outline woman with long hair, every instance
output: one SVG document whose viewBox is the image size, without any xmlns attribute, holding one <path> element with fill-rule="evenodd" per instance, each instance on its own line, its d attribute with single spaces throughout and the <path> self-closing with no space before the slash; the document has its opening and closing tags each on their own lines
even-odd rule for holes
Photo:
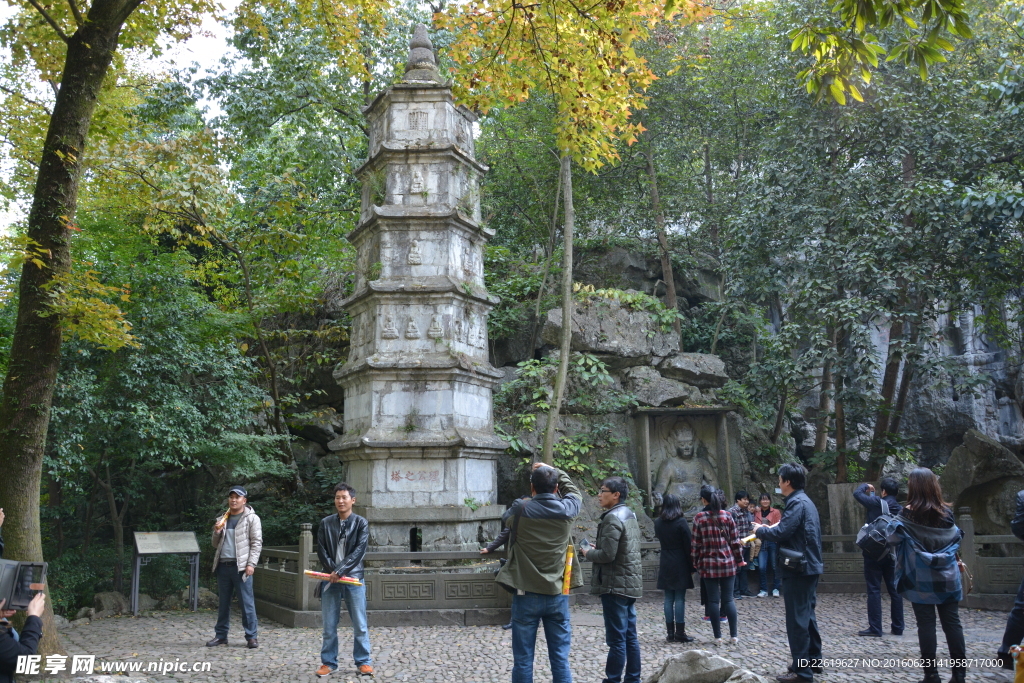
<svg viewBox="0 0 1024 683">
<path fill-rule="evenodd" d="M 664 591 L 664 610 L 667 632 L 667 641 L 688 643 L 695 639 L 685 634 L 685 593 L 687 589 L 693 588 L 691 548 L 692 539 L 691 532 L 683 513 L 680 498 L 671 494 L 666 494 L 663 498 L 661 513 L 655 520 L 655 534 L 661 545 L 660 562 L 657 588 Z"/>
<path fill-rule="evenodd" d="M 897 552 L 895 578 L 899 592 L 911 603 L 917 620 L 919 641 L 925 676 L 922 683 L 942 683 L 937 668 L 936 612 L 946 637 L 950 658 L 962 665 L 953 667 L 950 683 L 964 683 L 966 670 L 963 664 L 967 653 L 958 607 L 962 597 L 962 584 L 956 555 L 964 533 L 956 526 L 951 506 L 943 501 L 938 478 L 929 468 L 916 468 L 911 472 L 908 482 L 908 502 L 897 519 L 890 523 L 887 533 Z"/>
<path fill-rule="evenodd" d="M 728 619 L 731 641 L 734 645 L 738 642 L 738 631 L 737 616 L 733 590 L 737 572 L 745 563 L 742 558 L 742 544 L 738 536 L 734 519 L 728 511 L 722 509 L 721 500 L 713 487 L 705 485 L 701 490 L 700 495 L 704 509 L 695 516 L 693 524 L 693 564 L 703 580 L 707 592 L 708 608 L 716 646 L 722 643 L 720 618 L 723 612 Z"/>
<path fill-rule="evenodd" d="M 763 541 L 757 561 L 759 572 L 760 590 L 756 597 L 762 598 L 768 596 L 768 576 L 770 568 L 773 576 L 773 589 L 772 594 L 775 598 L 780 596 L 781 582 L 781 575 L 777 562 L 777 544 L 772 541 Z M 772 526 L 778 524 L 781 520 L 781 511 L 772 507 L 772 499 L 769 493 L 762 493 L 759 499 L 758 506 L 754 520 L 755 524 L 760 524 Z"/>
</svg>

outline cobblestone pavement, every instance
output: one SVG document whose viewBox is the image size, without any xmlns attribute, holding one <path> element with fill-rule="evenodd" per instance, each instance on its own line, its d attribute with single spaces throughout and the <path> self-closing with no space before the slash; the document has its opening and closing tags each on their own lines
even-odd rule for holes
<svg viewBox="0 0 1024 683">
<path fill-rule="evenodd" d="M 162 612 L 142 618 L 119 617 L 101 620 L 63 631 L 68 654 L 93 654 L 100 661 L 139 661 L 145 666 L 153 661 L 211 662 L 210 673 L 150 675 L 152 681 L 303 683 L 319 680 L 311 673 L 319 665 L 320 631 L 312 629 L 292 629 L 262 619 L 257 650 L 246 650 L 236 609 L 228 647 L 205 648 L 204 643 L 213 636 L 215 612 Z M 511 634 L 497 626 L 472 627 L 409 627 L 371 628 L 372 652 L 377 673 L 375 681 L 429 683 L 508 683 L 512 664 Z M 864 595 L 819 595 L 817 613 L 826 658 L 881 660 L 876 666 L 858 661 L 855 668 L 830 667 L 815 680 L 827 682 L 915 683 L 921 679 L 921 671 L 884 661 L 919 657 L 914 614 L 907 604 L 907 630 L 902 637 L 864 638 L 854 634 L 866 626 Z M 773 680 L 789 663 L 782 599 L 750 598 L 738 602 L 740 644 L 723 647 L 720 655 Z M 710 624 L 701 620 L 702 610 L 694 590 L 687 593 L 687 632 L 698 639 L 692 646 L 666 642 L 660 601 L 638 602 L 638 620 L 644 679 L 668 656 L 692 647 L 714 650 Z M 571 661 L 576 683 L 601 681 L 605 651 L 600 605 L 579 605 L 572 608 L 574 628 Z M 1005 627 L 1006 613 L 961 609 L 969 658 L 992 658 Z M 359 680 L 348 656 L 352 649 L 350 631 L 341 629 L 341 668 L 326 681 L 333 683 Z M 971 667 L 968 681 L 1002 683 L 1013 680 L 1008 671 Z M 551 681 L 543 637 L 539 635 L 535 674 L 536 682 Z M 944 637 L 939 631 L 939 657 L 946 656 Z M 888 614 L 887 599 L 882 612 Z"/>
</svg>

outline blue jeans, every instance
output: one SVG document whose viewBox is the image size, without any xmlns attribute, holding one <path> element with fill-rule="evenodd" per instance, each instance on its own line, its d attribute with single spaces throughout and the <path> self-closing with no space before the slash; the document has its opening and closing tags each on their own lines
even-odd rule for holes
<svg viewBox="0 0 1024 683">
<path fill-rule="evenodd" d="M 864 572 L 867 594 L 867 606 L 869 630 L 881 636 L 882 632 L 881 588 L 883 581 L 890 598 L 891 628 L 893 633 L 902 634 L 904 627 L 904 613 L 903 600 L 897 591 L 894 576 L 895 564 L 891 559 L 887 559 L 882 562 L 878 562 L 868 557 L 864 557 Z"/>
<path fill-rule="evenodd" d="M 344 603 L 352 624 L 354 635 L 353 657 L 356 667 L 372 664 L 367 623 L 365 585 L 357 586 L 339 583 L 325 585 L 321 595 L 321 607 L 323 626 L 323 637 L 321 653 L 321 663 L 333 669 L 338 669 L 338 627 L 342 602 Z"/>
<path fill-rule="evenodd" d="M 1011 646 L 1020 644 L 1024 636 L 1024 580 L 1022 580 L 1014 605 L 1008 617 L 1001 645 L 997 651 L 1001 654 L 1007 654 Z"/>
<path fill-rule="evenodd" d="M 738 637 L 738 619 L 733 589 L 735 576 L 720 578 L 707 578 L 703 579 L 706 587 L 708 611 L 715 639 L 721 638 L 721 623 L 720 618 L 723 613 L 727 616 L 729 625 L 730 637 Z"/>
<path fill-rule="evenodd" d="M 512 606 L 512 642 L 514 663 L 512 673 L 512 683 L 532 683 L 537 631 L 539 623 L 543 622 L 553 683 L 572 683 L 572 677 L 568 659 L 570 651 L 572 630 L 567 595 L 550 595 L 525 592 L 525 595 L 514 594 Z"/>
<path fill-rule="evenodd" d="M 635 599 L 611 594 L 601 594 L 606 636 L 606 643 L 609 648 L 603 683 L 639 683 L 641 679 L 641 658 L 636 625 Z M 623 680 L 623 669 L 626 675 Z"/>
<path fill-rule="evenodd" d="M 779 567 L 777 561 L 777 545 L 775 542 L 763 541 L 761 549 L 757 559 L 758 561 L 760 585 L 760 591 L 768 592 L 768 567 L 771 566 L 773 574 L 773 589 L 781 589 L 781 577 Z"/>
<path fill-rule="evenodd" d="M 816 603 L 816 591 L 819 575 L 796 575 L 785 577 L 783 594 L 786 620 L 786 629 L 792 657 L 792 671 L 804 681 L 813 681 L 811 666 L 818 666 L 814 661 L 822 658 L 822 641 L 817 627 L 815 611 Z"/>
<path fill-rule="evenodd" d="M 685 623 L 685 590 L 670 590 L 666 589 L 664 592 L 664 611 L 666 622 L 671 623 L 676 623 L 681 625 Z"/>
<path fill-rule="evenodd" d="M 228 637 L 231 601 L 233 596 L 233 592 L 237 591 L 242 613 L 242 622 L 246 639 L 257 638 L 257 620 L 254 601 L 253 586 L 253 577 L 249 577 L 243 582 L 244 572 L 239 572 L 234 560 L 219 563 L 216 572 L 219 600 L 218 618 L 215 627 L 215 637 L 224 639 Z"/>
</svg>

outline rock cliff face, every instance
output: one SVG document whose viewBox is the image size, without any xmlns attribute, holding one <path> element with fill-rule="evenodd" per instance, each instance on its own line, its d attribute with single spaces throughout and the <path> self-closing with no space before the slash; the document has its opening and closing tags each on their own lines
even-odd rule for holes
<svg viewBox="0 0 1024 683">
<path fill-rule="evenodd" d="M 949 374 L 944 374 L 931 382 L 919 384 L 911 391 L 905 423 L 905 433 L 911 440 L 920 444 L 922 451 L 921 463 L 930 466 L 946 462 L 955 448 L 963 442 L 965 432 L 971 428 L 988 436 L 1019 454 L 1024 443 L 1024 422 L 1021 411 L 1024 395 L 1020 360 L 1005 350 L 990 346 L 973 324 L 973 317 L 965 315 L 954 321 L 958 326 L 947 319 L 942 321 L 948 333 L 947 343 L 941 350 L 957 367 L 958 374 L 972 379 L 987 375 L 989 380 L 974 391 L 964 388 L 964 383 Z"/>
<path fill-rule="evenodd" d="M 941 485 L 944 497 L 956 507 L 970 507 L 977 534 L 1011 534 L 1009 520 L 1013 518 L 1016 506 L 1015 501 L 1017 492 L 1024 489 L 1024 465 L 1016 455 L 997 441 L 975 429 L 970 429 L 964 435 L 964 443 L 953 450 L 941 477 Z"/>
</svg>

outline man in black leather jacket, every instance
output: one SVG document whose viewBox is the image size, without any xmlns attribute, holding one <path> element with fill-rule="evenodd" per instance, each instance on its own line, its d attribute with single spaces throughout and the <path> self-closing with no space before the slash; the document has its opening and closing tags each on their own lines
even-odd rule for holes
<svg viewBox="0 0 1024 683">
<path fill-rule="evenodd" d="M 1009 655 L 1010 647 L 1020 644 L 1024 636 L 1024 581 L 1022 581 L 1012 609 L 1008 617 L 1001 645 L 996 656 L 1002 661 L 1003 668 L 1013 670 L 1014 666 L 1013 661 Z M 1017 492 L 1016 501 L 1016 512 L 1011 524 L 1011 532 L 1020 539 L 1024 541 L 1024 490 Z"/>
<path fill-rule="evenodd" d="M 338 668 L 338 625 L 342 600 L 351 619 L 354 633 L 353 658 L 359 674 L 373 674 L 367 623 L 365 586 L 339 582 L 342 577 L 363 580 L 363 562 L 369 538 L 367 520 L 352 512 L 356 491 L 347 483 L 339 483 L 334 490 L 334 503 L 337 513 L 325 517 L 319 525 L 317 537 L 317 553 L 324 572 L 331 574 L 331 580 L 320 583 L 316 593 L 321 598 L 323 623 L 322 664 L 315 672 L 318 677 L 328 676 Z"/>
</svg>

